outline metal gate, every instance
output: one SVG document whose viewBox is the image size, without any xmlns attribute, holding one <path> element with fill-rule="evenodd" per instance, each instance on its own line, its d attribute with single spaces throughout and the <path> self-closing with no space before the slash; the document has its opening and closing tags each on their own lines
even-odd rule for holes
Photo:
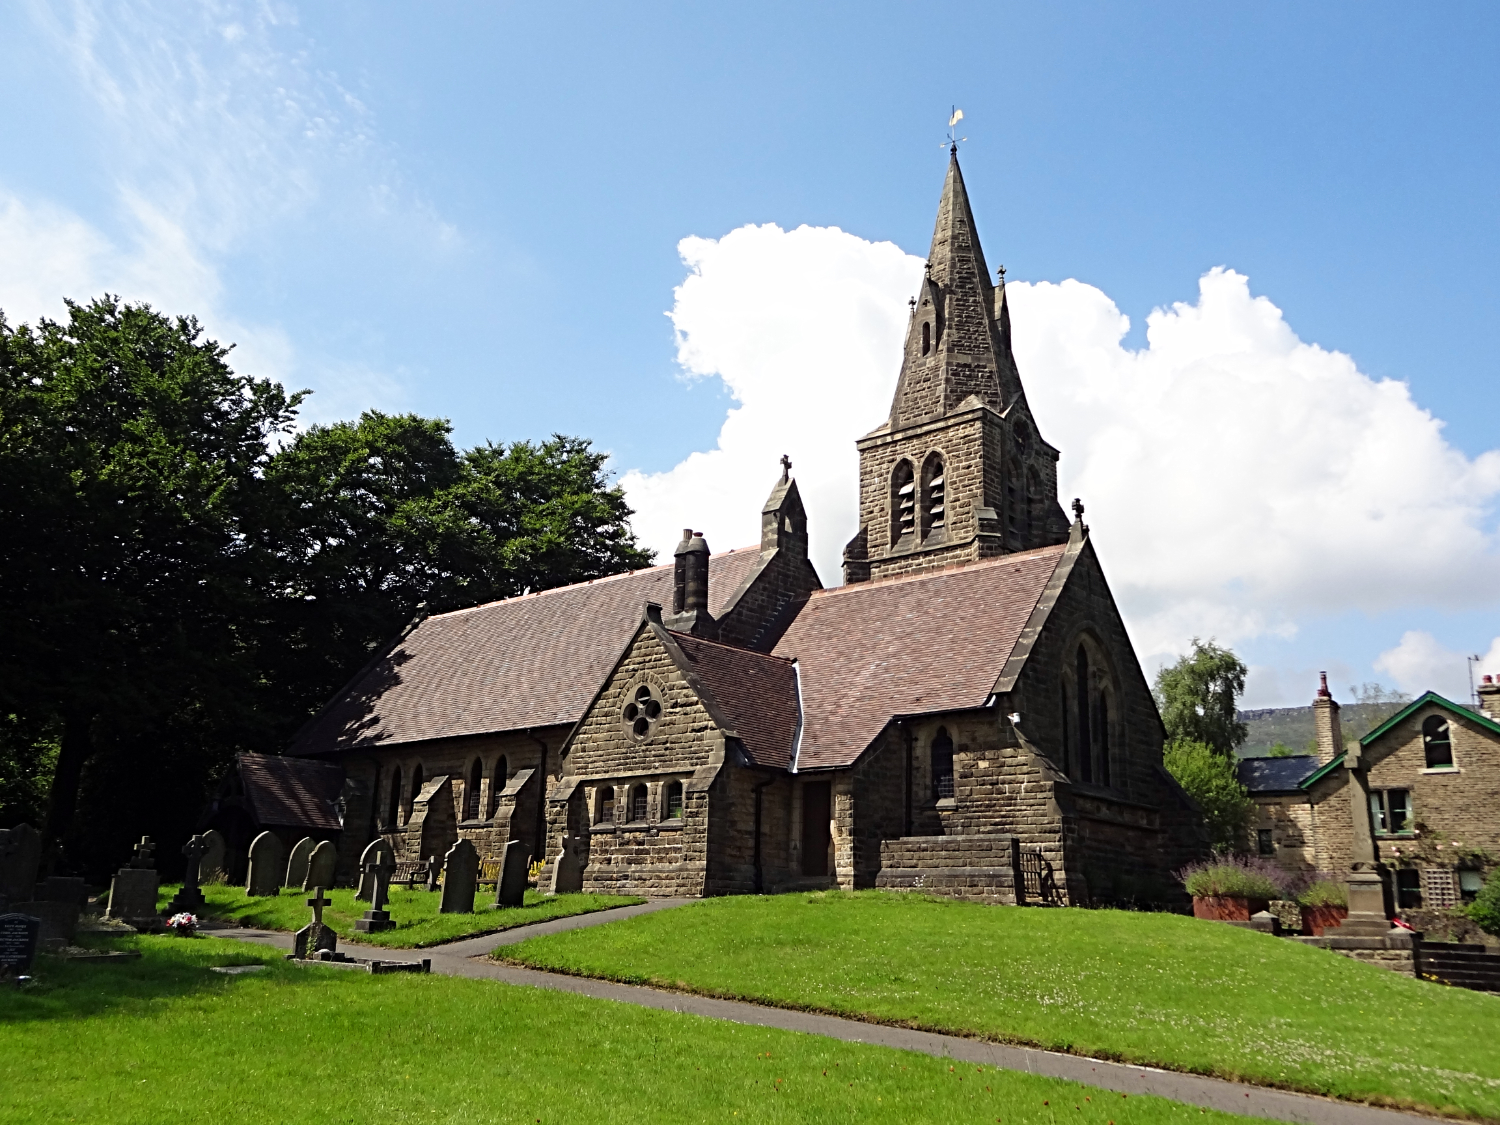
<svg viewBox="0 0 1500 1125">
<path fill-rule="evenodd" d="M 1020 856 L 1020 865 L 1024 894 L 1024 901 L 1029 904 L 1062 905 L 1062 898 L 1057 887 L 1051 866 L 1038 851 L 1021 851 Z"/>
</svg>

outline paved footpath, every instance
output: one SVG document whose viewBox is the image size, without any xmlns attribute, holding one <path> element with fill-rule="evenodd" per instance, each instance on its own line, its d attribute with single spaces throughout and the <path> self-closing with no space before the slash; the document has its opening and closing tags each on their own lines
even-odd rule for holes
<svg viewBox="0 0 1500 1125">
<path fill-rule="evenodd" d="M 565 918 L 419 950 L 379 950 L 386 960 L 430 958 L 434 973 L 547 989 L 652 1008 L 893 1048 L 1080 1083 L 1126 1094 L 1151 1095 L 1230 1113 L 1312 1125 L 1407 1125 L 1434 1120 L 1423 1116 L 1199 1076 L 1048 1051 L 1007 1046 L 962 1037 L 881 1025 L 857 1020 L 585 978 L 501 964 L 486 957 L 492 950 L 531 938 L 611 922 L 696 901 L 685 899 L 658 899 L 639 905 Z M 276 931 L 216 927 L 212 934 L 290 949 L 292 935 Z"/>
</svg>

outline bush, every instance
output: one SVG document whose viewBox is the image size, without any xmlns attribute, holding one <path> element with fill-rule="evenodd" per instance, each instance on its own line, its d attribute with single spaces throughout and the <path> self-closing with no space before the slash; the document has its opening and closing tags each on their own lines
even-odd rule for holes
<svg viewBox="0 0 1500 1125">
<path fill-rule="evenodd" d="M 1494 935 L 1500 935 L 1500 867 L 1496 867 L 1490 873 L 1484 886 L 1467 910 L 1468 917 L 1485 932 Z"/>
<path fill-rule="evenodd" d="M 1296 900 L 1300 905 L 1309 907 L 1328 906 L 1336 906 L 1347 907 L 1347 884 L 1325 873 L 1318 873 L 1296 896 Z"/>
<path fill-rule="evenodd" d="M 1239 896 L 1272 900 L 1283 898 L 1288 881 L 1287 873 L 1274 865 L 1258 858 L 1228 855 L 1208 861 L 1192 864 L 1180 871 L 1178 876 L 1189 893 L 1195 897 L 1214 896 Z"/>
<path fill-rule="evenodd" d="M 1226 852 L 1240 845 L 1254 810 L 1254 803 L 1238 779 L 1234 762 L 1205 743 L 1188 740 L 1175 740 L 1166 747 L 1163 760 L 1165 767 L 1201 809 L 1212 847 L 1216 852 Z"/>
</svg>

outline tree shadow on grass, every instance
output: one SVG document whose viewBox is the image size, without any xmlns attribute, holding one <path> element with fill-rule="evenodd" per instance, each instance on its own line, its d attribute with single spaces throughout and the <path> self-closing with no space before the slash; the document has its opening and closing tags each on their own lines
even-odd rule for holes
<svg viewBox="0 0 1500 1125">
<path fill-rule="evenodd" d="M 214 966 L 265 965 L 254 977 L 273 977 L 286 984 L 327 983 L 323 973 L 289 967 L 279 951 L 237 941 L 202 936 L 191 938 L 140 935 L 135 937 L 95 939 L 88 943 L 90 948 L 140 951 L 141 958 L 104 961 L 81 961 L 42 954 L 37 957 L 31 973 L 33 980 L 18 990 L 12 981 L 0 982 L 0 1025 L 121 1013 L 151 1015 L 161 1001 L 222 993 L 240 983 L 237 976 L 212 972 Z"/>
</svg>

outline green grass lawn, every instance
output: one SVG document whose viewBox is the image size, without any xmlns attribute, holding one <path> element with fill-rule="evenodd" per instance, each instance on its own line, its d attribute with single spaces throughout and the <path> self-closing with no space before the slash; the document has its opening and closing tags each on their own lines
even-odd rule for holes
<svg viewBox="0 0 1500 1125">
<path fill-rule="evenodd" d="M 357 933 L 353 922 L 364 914 L 370 904 L 354 899 L 354 888 L 338 888 L 324 893 L 333 903 L 324 909 L 323 920 L 343 937 L 391 948 L 417 948 L 548 920 L 644 902 L 643 898 L 594 894 L 569 894 L 549 897 L 528 889 L 523 907 L 494 908 L 494 890 L 482 890 L 476 894 L 474 914 L 439 914 L 441 894 L 420 889 L 392 888 L 387 908 L 397 928 L 376 934 Z M 208 916 L 266 929 L 297 930 L 308 924 L 312 913 L 306 902 L 310 893 L 296 888 L 284 888 L 277 897 L 249 897 L 241 886 L 204 885 Z M 174 885 L 161 888 L 159 903 L 163 909 L 178 888 Z"/>
<path fill-rule="evenodd" d="M 0 989 L 0 1104 L 5 1122 L 157 1123 L 183 1118 L 282 1125 L 343 1123 L 732 1122 L 1003 1122 L 1020 1125 L 1230 1125 L 1236 1119 L 1153 1098 L 1120 1095 L 1067 1083 L 890 1050 L 483 981 L 406 974 L 385 976 L 287 964 L 275 951 L 218 938 L 141 937 L 118 943 L 143 950 L 140 961 L 98 965 L 39 959 L 36 984 L 23 991 Z M 264 963 L 260 972 L 232 977 L 210 972 L 209 965 Z"/>
<path fill-rule="evenodd" d="M 902 894 L 834 893 L 715 899 L 602 927 L 526 941 L 496 955 L 532 966 L 850 1015 L 1389 1104 L 1428 1107 L 1454 1114 L 1500 1119 L 1500 997 L 1418 981 L 1284 939 L 1174 915 L 1064 909 L 993 907 Z"/>
</svg>

